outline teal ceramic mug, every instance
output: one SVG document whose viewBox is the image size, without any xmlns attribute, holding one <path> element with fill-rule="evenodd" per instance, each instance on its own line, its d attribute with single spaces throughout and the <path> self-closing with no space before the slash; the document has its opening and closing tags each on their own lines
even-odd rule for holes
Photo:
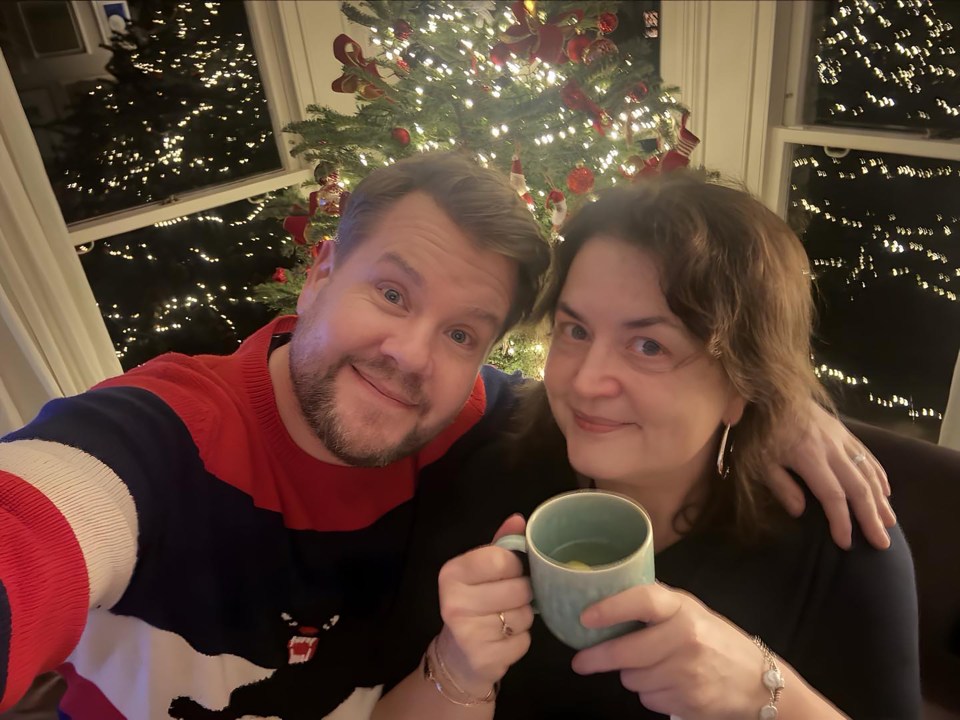
<svg viewBox="0 0 960 720">
<path fill-rule="evenodd" d="M 550 631 L 565 644 L 579 650 L 643 627 L 637 622 L 620 624 L 604 628 L 587 629 L 580 622 L 580 615 L 588 606 L 636 585 L 655 582 L 652 522 L 643 507 L 625 495 L 599 490 L 578 490 L 555 496 L 538 506 L 527 521 L 525 535 L 507 535 L 496 541 L 495 545 L 528 554 L 535 606 Z"/>
</svg>

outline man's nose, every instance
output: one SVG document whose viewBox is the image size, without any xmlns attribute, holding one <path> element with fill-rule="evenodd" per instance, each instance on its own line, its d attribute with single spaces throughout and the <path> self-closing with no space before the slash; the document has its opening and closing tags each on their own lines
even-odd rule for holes
<svg viewBox="0 0 960 720">
<path fill-rule="evenodd" d="M 413 374 L 424 377 L 429 375 L 433 367 L 435 348 L 434 344 L 435 334 L 428 324 L 423 322 L 408 322 L 402 324 L 384 340 L 381 346 L 381 352 L 395 362 L 398 370 L 406 374 Z"/>
</svg>

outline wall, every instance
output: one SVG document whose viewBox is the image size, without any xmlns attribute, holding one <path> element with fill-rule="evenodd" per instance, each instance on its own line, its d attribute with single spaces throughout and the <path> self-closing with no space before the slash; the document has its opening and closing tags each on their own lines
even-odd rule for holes
<svg viewBox="0 0 960 720">
<path fill-rule="evenodd" d="M 345 33 L 365 47 L 369 46 L 369 30 L 349 22 L 341 12 L 339 2 L 318 2 L 314 0 L 282 0 L 278 4 L 297 91 L 304 107 L 312 103 L 328 106 L 342 113 L 350 113 L 356 108 L 353 96 L 331 90 L 331 83 L 342 74 L 341 65 L 334 57 L 332 49 L 334 39 L 341 33 Z"/>
<path fill-rule="evenodd" d="M 710 169 L 744 181 L 753 192 L 760 193 L 771 102 L 771 72 L 775 49 L 774 34 L 777 3 L 752 0 L 671 0 L 662 4 L 663 37 L 661 63 L 664 82 L 680 86 L 682 100 L 691 110 L 689 127 L 703 142 L 692 158 Z"/>
</svg>

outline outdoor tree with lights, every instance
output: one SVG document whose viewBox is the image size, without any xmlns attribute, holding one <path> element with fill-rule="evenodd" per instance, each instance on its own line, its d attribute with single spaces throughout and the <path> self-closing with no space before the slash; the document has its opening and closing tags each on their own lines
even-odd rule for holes
<svg viewBox="0 0 960 720">
<path fill-rule="evenodd" d="M 272 127 L 242 3 L 132 0 L 129 4 L 132 17 L 124 32 L 113 33 L 104 76 L 74 98 L 69 114 L 54 126 L 60 132 L 59 157 L 48 171 L 66 221 L 79 221 L 153 202 L 172 202 L 180 194 L 281 167 L 279 151 Z M 166 351 L 230 353 L 244 337 L 274 316 L 252 289 L 270 277 L 282 277 L 282 266 L 293 262 L 284 246 L 291 243 L 262 197 L 167 221 L 102 240 L 83 248 L 82 263 L 121 362 L 128 368 Z"/>
<path fill-rule="evenodd" d="M 815 347 L 818 369 L 829 384 L 840 390 L 845 410 L 879 423 L 896 424 L 898 419 L 925 427 L 932 440 L 941 420 L 960 343 L 960 217 L 955 204 L 960 181 L 960 162 L 832 147 L 797 146 L 794 156 L 790 217 L 806 246 L 817 281 L 820 317 Z M 958 3 L 926 0 L 837 0 L 826 5 L 812 59 L 807 120 L 828 125 L 902 132 L 933 138 L 954 138 L 960 134 L 960 58 L 955 45 L 960 17 Z"/>
</svg>

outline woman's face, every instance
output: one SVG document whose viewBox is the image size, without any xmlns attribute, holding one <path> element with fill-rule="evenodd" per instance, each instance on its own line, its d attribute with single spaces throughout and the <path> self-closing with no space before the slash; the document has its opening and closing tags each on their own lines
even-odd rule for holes
<svg viewBox="0 0 960 720">
<path fill-rule="evenodd" d="M 716 437 L 721 424 L 738 422 L 745 403 L 733 389 L 719 363 L 707 356 L 703 345 L 670 310 L 661 289 L 657 266 L 647 253 L 612 237 L 598 236 L 588 240 L 574 259 L 559 299 L 554 330 L 544 380 L 553 414 L 567 440 L 569 460 L 576 470 L 594 479 L 648 485 L 681 477 L 699 476 L 715 461 Z"/>
</svg>

